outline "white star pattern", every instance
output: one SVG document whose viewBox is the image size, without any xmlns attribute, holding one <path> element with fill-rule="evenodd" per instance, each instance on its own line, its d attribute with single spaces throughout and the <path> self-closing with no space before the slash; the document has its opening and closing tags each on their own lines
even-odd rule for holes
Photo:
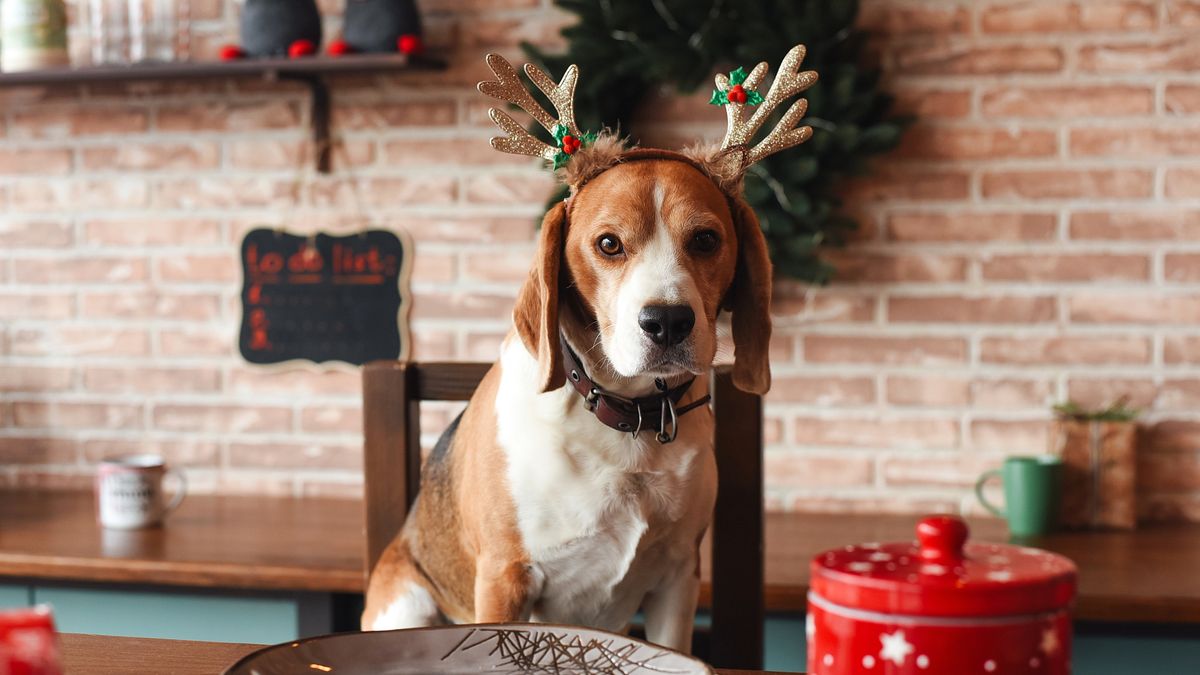
<svg viewBox="0 0 1200 675">
<path fill-rule="evenodd" d="M 805 625 L 806 636 L 811 640 L 815 634 L 815 619 L 813 614 L 809 613 L 806 617 L 806 627 Z"/>
<path fill-rule="evenodd" d="M 875 665 L 875 661 L 874 657 L 868 654 L 863 657 L 862 662 L 863 667 L 867 669 L 871 669 Z"/>
<path fill-rule="evenodd" d="M 869 562 L 852 562 L 847 564 L 846 569 L 851 572 L 870 572 L 874 570 L 874 565 Z"/>
<path fill-rule="evenodd" d="M 924 669 L 928 668 L 930 661 L 927 655 L 922 654 L 917 657 L 916 662 L 917 668 Z"/>
<path fill-rule="evenodd" d="M 890 659 L 896 666 L 903 666 L 907 656 L 914 651 L 913 645 L 907 641 L 903 630 L 899 630 L 892 634 L 881 634 L 880 638 L 882 645 L 880 652 L 880 659 L 885 661 Z"/>
<path fill-rule="evenodd" d="M 825 654 L 822 660 L 823 664 L 827 667 L 833 666 L 833 656 L 830 654 Z"/>
<path fill-rule="evenodd" d="M 996 662 L 993 660 L 987 660 L 984 664 L 984 670 L 990 673 L 995 671 L 997 666 Z"/>
<path fill-rule="evenodd" d="M 1052 656 L 1059 650 L 1059 642 L 1057 634 L 1053 627 L 1044 630 L 1041 637 L 1040 648 L 1047 656 Z"/>
<path fill-rule="evenodd" d="M 1013 576 L 1012 572 L 1008 570 L 994 570 L 987 573 L 986 578 L 993 581 L 1004 582 L 1011 580 Z"/>
<path fill-rule="evenodd" d="M 876 552 L 867 557 L 869 561 L 876 562 L 886 562 L 892 560 L 892 556 L 885 552 Z"/>
<path fill-rule="evenodd" d="M 937 576 L 944 575 L 948 572 L 948 567 L 934 563 L 926 563 L 921 566 L 920 571 L 925 574 L 933 575 Z"/>
</svg>

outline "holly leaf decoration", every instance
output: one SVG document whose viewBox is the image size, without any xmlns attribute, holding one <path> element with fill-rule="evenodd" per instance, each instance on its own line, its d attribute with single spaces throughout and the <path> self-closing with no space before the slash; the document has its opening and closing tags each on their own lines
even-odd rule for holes
<svg viewBox="0 0 1200 675">
<path fill-rule="evenodd" d="M 709 102 L 710 105 L 715 105 L 719 106 L 724 105 L 728 102 L 726 93 L 720 89 L 714 89 Z"/>
<path fill-rule="evenodd" d="M 746 90 L 747 98 L 746 105 L 756 106 L 762 103 L 764 99 L 764 97 L 756 91 L 750 90 Z"/>
<path fill-rule="evenodd" d="M 559 147 L 563 146 L 562 145 L 562 139 L 567 135 L 569 135 L 569 131 L 566 126 L 562 124 L 557 124 L 554 130 L 554 137 Z"/>
<path fill-rule="evenodd" d="M 571 156 L 564 152 L 560 151 L 555 156 L 553 162 L 553 169 L 556 170 L 561 168 L 567 164 Z"/>
<path fill-rule="evenodd" d="M 731 86 L 741 85 L 746 79 L 748 75 L 743 67 L 739 67 L 729 73 L 729 81 Z"/>
</svg>

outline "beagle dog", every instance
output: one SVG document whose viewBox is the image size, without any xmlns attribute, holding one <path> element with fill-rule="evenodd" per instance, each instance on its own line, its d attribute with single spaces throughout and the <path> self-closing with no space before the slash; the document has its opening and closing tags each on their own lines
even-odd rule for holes
<svg viewBox="0 0 1200 675">
<path fill-rule="evenodd" d="M 761 395 L 769 389 L 771 262 L 757 219 L 740 195 L 740 177 L 761 147 L 742 143 L 685 153 L 627 148 L 616 139 L 581 135 L 554 96 L 574 87 L 573 67 L 558 85 L 530 65 L 525 71 L 560 111 L 548 126 L 506 60 L 488 56 L 499 80 L 479 86 L 487 94 L 505 86 L 504 98 L 528 110 L 554 134 L 586 139 L 570 153 L 571 142 L 541 145 L 498 110 L 492 116 L 511 137 L 492 140 L 503 151 L 514 140 L 525 144 L 517 151 L 553 160 L 572 153 L 564 173 L 572 194 L 544 216 L 535 261 L 516 301 L 513 330 L 502 343 L 501 353 L 460 416 L 448 427 L 424 465 L 420 492 L 400 534 L 385 551 L 370 578 L 361 626 L 369 631 L 445 623 L 544 621 L 622 631 L 641 608 L 650 641 L 679 650 L 690 650 L 699 581 L 699 544 L 710 522 L 716 495 L 712 413 L 707 406 L 708 374 L 717 351 L 717 317 L 723 309 L 731 311 L 735 386 Z M 816 74 L 795 72 L 800 60 L 790 55 L 771 90 L 802 90 Z M 780 136 L 795 146 L 812 132 L 789 127 Z M 744 82 L 757 87 L 767 68 L 762 63 Z"/>
</svg>

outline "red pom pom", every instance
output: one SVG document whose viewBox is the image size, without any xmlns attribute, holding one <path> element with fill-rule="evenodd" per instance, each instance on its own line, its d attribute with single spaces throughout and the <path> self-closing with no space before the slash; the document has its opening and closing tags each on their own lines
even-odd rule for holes
<svg viewBox="0 0 1200 675">
<path fill-rule="evenodd" d="M 734 85 L 727 93 L 727 100 L 734 103 L 744 104 L 747 100 L 748 97 L 742 85 Z"/>
<path fill-rule="evenodd" d="M 337 40 L 328 45 L 327 52 L 331 55 L 336 56 L 340 56 L 352 53 L 354 51 L 347 42 L 343 40 Z"/>
<path fill-rule="evenodd" d="M 246 55 L 243 49 L 236 45 L 223 45 L 219 51 L 219 58 L 223 61 L 237 60 L 245 57 Z"/>
<path fill-rule="evenodd" d="M 316 45 L 310 40 L 302 39 L 294 41 L 289 47 L 288 53 L 291 58 L 295 58 L 313 55 L 316 51 Z"/>
<path fill-rule="evenodd" d="M 562 139 L 562 148 L 565 153 L 572 156 L 580 148 L 582 143 L 580 139 L 570 135 L 565 135 Z"/>
<path fill-rule="evenodd" d="M 399 52 L 406 55 L 413 55 L 420 54 L 425 49 L 421 37 L 416 34 L 404 34 L 398 38 L 397 43 Z"/>
</svg>

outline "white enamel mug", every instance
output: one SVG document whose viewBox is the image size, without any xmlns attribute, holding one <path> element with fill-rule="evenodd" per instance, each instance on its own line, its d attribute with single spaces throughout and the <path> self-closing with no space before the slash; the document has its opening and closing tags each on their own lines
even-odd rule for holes
<svg viewBox="0 0 1200 675">
<path fill-rule="evenodd" d="M 115 457 L 102 460 L 99 465 L 96 480 L 97 513 L 99 522 L 104 528 L 135 529 L 157 525 L 182 502 L 186 493 L 186 481 L 183 474 L 177 470 L 168 470 L 162 456 L 150 454 L 139 454 Z M 164 483 L 168 475 L 176 479 L 177 486 L 173 495 L 168 502 L 164 493 Z"/>
</svg>

